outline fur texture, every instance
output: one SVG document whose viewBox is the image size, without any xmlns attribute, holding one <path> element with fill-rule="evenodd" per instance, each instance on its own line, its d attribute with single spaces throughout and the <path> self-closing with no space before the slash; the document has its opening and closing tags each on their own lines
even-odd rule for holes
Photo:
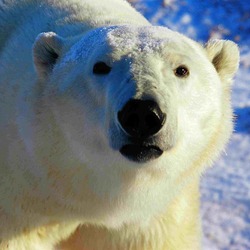
<svg viewBox="0 0 250 250">
<path fill-rule="evenodd" d="M 0 197 L 0 250 L 74 249 L 85 250 L 119 249 L 148 250 L 190 250 L 200 249 L 199 197 L 199 179 L 206 167 L 210 166 L 223 149 L 232 131 L 232 115 L 230 96 L 232 79 L 238 67 L 239 57 L 238 47 L 232 42 L 220 40 L 210 41 L 204 47 L 178 33 L 163 27 L 152 26 L 124 0 L 41 0 L 0 0 Z M 161 148 L 164 152 L 159 158 L 140 163 L 129 160 L 118 151 L 130 140 L 118 121 L 118 113 L 130 99 L 154 100 L 167 115 L 167 119 L 160 131 L 149 142 Z M 108 74 L 94 74 L 93 69 L 97 62 L 103 62 L 111 67 Z M 189 73 L 181 78 L 175 71 L 184 64 Z"/>
</svg>

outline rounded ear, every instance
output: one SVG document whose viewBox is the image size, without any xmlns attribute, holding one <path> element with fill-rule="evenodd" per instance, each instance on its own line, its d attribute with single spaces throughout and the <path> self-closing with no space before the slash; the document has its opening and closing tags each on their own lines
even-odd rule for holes
<svg viewBox="0 0 250 250">
<path fill-rule="evenodd" d="M 46 79 L 48 75 L 52 72 L 54 66 L 59 57 L 61 56 L 62 52 L 63 42 L 64 44 L 63 38 L 52 32 L 45 32 L 47 33 L 42 33 L 38 35 L 35 42 L 33 46 L 33 59 L 35 66 L 37 72 L 40 79 Z"/>
<path fill-rule="evenodd" d="M 238 68 L 239 64 L 239 51 L 238 47 L 234 42 L 225 40 L 211 40 L 206 44 L 205 48 L 209 59 L 211 61 L 215 68 L 218 73 L 219 77 L 221 78 L 222 82 L 227 82 L 231 83 L 232 79 L 234 76 Z"/>
</svg>

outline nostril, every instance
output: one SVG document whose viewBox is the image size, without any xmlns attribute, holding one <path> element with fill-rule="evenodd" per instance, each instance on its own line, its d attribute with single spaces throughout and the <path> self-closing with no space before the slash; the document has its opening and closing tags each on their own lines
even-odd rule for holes
<svg viewBox="0 0 250 250">
<path fill-rule="evenodd" d="M 162 125 L 162 123 L 158 116 L 153 112 L 150 113 L 145 116 L 145 126 L 147 126 L 147 129 L 150 130 L 150 133 L 155 134 L 153 133 L 158 132 Z"/>
<path fill-rule="evenodd" d="M 153 127 L 157 126 L 159 122 L 158 117 L 155 113 L 151 113 L 147 115 L 146 114 L 145 121 L 146 123 L 149 128 L 152 127 Z"/>
<path fill-rule="evenodd" d="M 139 118 L 137 114 L 133 113 L 131 114 L 127 117 L 123 123 L 124 126 L 129 129 L 129 128 L 133 130 L 134 130 L 138 127 L 140 120 L 139 122 Z"/>
<path fill-rule="evenodd" d="M 158 112 L 155 111 L 150 113 L 145 117 L 145 121 L 147 128 L 145 131 L 147 131 L 146 133 L 150 135 L 153 135 L 160 131 L 163 126 L 165 122 L 166 116 L 165 114 L 161 112 L 162 113 Z"/>
</svg>

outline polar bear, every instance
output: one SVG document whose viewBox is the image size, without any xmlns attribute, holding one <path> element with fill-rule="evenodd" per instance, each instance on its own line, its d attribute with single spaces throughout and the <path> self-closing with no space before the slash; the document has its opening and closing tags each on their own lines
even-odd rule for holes
<svg viewBox="0 0 250 250">
<path fill-rule="evenodd" d="M 189 250 L 200 249 L 201 228 L 199 217 L 199 179 L 205 168 L 210 166 L 223 149 L 232 131 L 232 113 L 230 101 L 231 82 L 238 66 L 239 56 L 238 48 L 233 42 L 221 40 L 210 41 L 204 46 L 178 33 L 163 27 L 153 26 L 124 0 L 6 0 L 0 0 L 0 196 L 0 250 L 50 250 L 54 249 L 95 250 Z"/>
</svg>

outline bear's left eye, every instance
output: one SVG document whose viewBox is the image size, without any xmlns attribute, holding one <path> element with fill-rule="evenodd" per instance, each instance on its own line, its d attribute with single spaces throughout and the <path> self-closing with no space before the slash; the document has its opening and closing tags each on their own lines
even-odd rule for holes
<svg viewBox="0 0 250 250">
<path fill-rule="evenodd" d="M 178 67 L 174 70 L 175 75 L 178 77 L 183 78 L 188 76 L 189 75 L 189 71 L 187 67 L 184 65 L 182 65 Z"/>
<path fill-rule="evenodd" d="M 97 62 L 93 67 L 93 73 L 99 75 L 109 74 L 111 70 L 111 67 L 106 64 L 107 63 L 101 62 Z"/>
</svg>

